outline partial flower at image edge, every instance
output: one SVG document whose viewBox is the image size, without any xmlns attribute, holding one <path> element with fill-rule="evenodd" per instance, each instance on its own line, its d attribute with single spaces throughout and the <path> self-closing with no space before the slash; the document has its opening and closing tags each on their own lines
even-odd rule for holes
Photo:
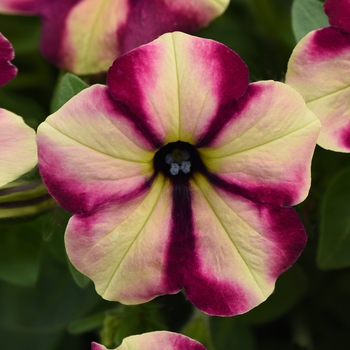
<svg viewBox="0 0 350 350">
<path fill-rule="evenodd" d="M 350 96 L 349 92 L 350 80 L 350 28 L 348 24 L 348 19 L 350 15 L 350 3 L 346 0 L 327 0 L 324 4 L 325 11 L 329 18 L 330 26 L 310 32 L 295 47 L 289 61 L 286 76 L 286 83 L 296 89 L 304 98 L 308 106 L 322 122 L 322 128 L 317 143 L 323 148 L 338 152 L 350 152 Z"/>
<path fill-rule="evenodd" d="M 26 124 L 21 117 L 5 109 L 0 109 L 0 185 L 1 187 L 16 179 L 21 175 L 32 169 L 37 163 L 37 150 L 35 138 L 35 131 Z M 0 86 L 4 85 L 16 76 L 18 70 L 10 62 L 14 57 L 14 51 L 12 45 L 5 37 L 0 34 Z"/>
<path fill-rule="evenodd" d="M 165 331 L 155 331 L 157 332 L 143 333 L 145 334 L 130 336 L 125 338 L 120 346 L 113 350 L 185 350 L 206 350 L 204 346 L 192 339 L 183 335 L 171 332 Z M 92 347 L 91 350 L 107 350 L 107 348 L 97 343 L 92 343 Z"/>
</svg>

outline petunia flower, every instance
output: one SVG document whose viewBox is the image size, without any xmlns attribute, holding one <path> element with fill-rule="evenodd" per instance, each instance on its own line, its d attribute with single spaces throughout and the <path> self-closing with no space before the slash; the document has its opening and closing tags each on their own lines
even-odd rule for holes
<svg viewBox="0 0 350 350">
<path fill-rule="evenodd" d="M 297 259 L 304 247 L 306 238 L 301 221 L 291 207 L 306 198 L 310 184 L 310 163 L 320 126 L 318 120 L 295 90 L 284 84 L 271 81 L 248 84 L 248 69 L 238 55 L 222 44 L 177 32 L 165 35 L 118 58 L 108 72 L 108 86 L 95 85 L 81 92 L 39 126 L 37 141 L 39 150 L 39 169 L 51 195 L 68 211 L 74 214 L 67 227 L 65 239 L 68 255 L 75 266 L 94 281 L 97 291 L 103 298 L 129 304 L 143 303 L 163 294 L 174 294 L 184 288 L 187 298 L 202 311 L 214 315 L 233 315 L 245 312 L 265 300 L 273 291 L 276 278 Z"/>
<path fill-rule="evenodd" d="M 215 18 L 224 12 L 230 0 L 114 0 L 110 1 L 94 0 L 5 0 L 0 3 L 0 13 L 12 13 L 40 15 L 42 19 L 41 51 L 46 58 L 59 67 L 80 75 L 97 73 L 106 71 L 118 56 L 136 47 L 155 39 L 163 33 L 175 31 L 192 32 L 208 24 Z"/>
<path fill-rule="evenodd" d="M 16 76 L 17 72 L 17 68 L 9 62 L 14 58 L 14 51 L 12 46 L 10 42 L 0 33 L 0 86 L 2 86 L 11 80 Z"/>
<path fill-rule="evenodd" d="M 343 152 L 350 152 L 350 25 L 350 0 L 327 0 L 324 5 L 325 11 L 329 18 L 330 26 L 311 32 L 297 44 L 289 61 L 285 82 L 300 92 L 306 100 L 308 107 L 321 119 L 322 129 L 318 141 L 319 146 L 328 149 Z"/>
<path fill-rule="evenodd" d="M 35 139 L 35 131 L 26 125 L 21 117 L 9 111 L 0 108 L 0 187 L 14 180 L 24 173 L 32 169 L 37 164 L 37 151 Z M 16 76 L 18 70 L 9 61 L 13 59 L 14 55 L 14 51 L 11 44 L 5 37 L 0 34 L 0 87 Z"/>
<path fill-rule="evenodd" d="M 166 331 L 156 331 L 128 337 L 124 339 L 121 345 L 114 350 L 186 350 L 206 350 L 203 345 L 192 339 L 183 335 L 170 332 Z M 107 350 L 105 346 L 92 342 L 92 350 Z"/>
</svg>

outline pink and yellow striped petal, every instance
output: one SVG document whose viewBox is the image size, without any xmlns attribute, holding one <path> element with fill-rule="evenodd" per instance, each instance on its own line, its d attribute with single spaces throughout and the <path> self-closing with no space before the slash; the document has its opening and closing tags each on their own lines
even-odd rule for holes
<svg viewBox="0 0 350 350">
<path fill-rule="evenodd" d="M 16 179 L 24 173 L 32 169 L 37 164 L 37 151 L 35 139 L 35 131 L 26 125 L 21 117 L 13 113 L 3 109 L 0 109 L 0 187 Z"/>
<path fill-rule="evenodd" d="M 207 24 L 215 17 L 222 13 L 228 4 L 228 0 L 215 1 L 211 0 L 179 0 L 175 1 L 163 0 L 143 0 L 139 1 L 121 0 L 105 1 L 85 0 L 73 4 L 64 21 L 65 30 L 61 38 L 62 46 L 58 64 L 78 74 L 96 73 L 107 70 L 115 58 L 134 48 L 153 40 L 163 33 L 179 30 L 187 32 L 191 32 Z M 42 48 L 46 53 L 49 48 L 49 40 L 44 37 Z M 51 16 L 46 18 L 44 23 L 52 20 Z M 51 24 L 47 23 L 46 28 Z"/>
<path fill-rule="evenodd" d="M 40 11 L 40 6 L 41 0 L 1 0 L 0 3 L 0 13 L 13 14 L 18 14 L 25 15 L 38 14 Z"/>
<path fill-rule="evenodd" d="M 0 86 L 2 86 L 11 80 L 16 76 L 17 72 L 17 68 L 8 61 L 11 61 L 14 57 L 14 51 L 12 46 L 10 42 L 0 33 Z"/>
<path fill-rule="evenodd" d="M 160 175 L 156 178 L 150 190 L 122 204 L 110 205 L 104 209 L 88 214 L 75 215 L 69 222 L 66 233 L 66 248 L 72 263 L 82 272 L 94 281 L 97 292 L 106 299 L 128 304 L 137 304 L 146 302 L 160 295 L 177 293 L 184 287 L 187 298 L 202 311 L 211 315 L 228 316 L 244 313 L 264 301 L 273 291 L 276 278 L 294 263 L 305 246 L 306 236 L 301 222 L 293 209 L 257 203 L 224 188 L 214 187 L 202 175 L 196 174 L 188 185 L 174 185 Z"/>
<path fill-rule="evenodd" d="M 211 315 L 229 316 L 243 313 L 260 304 L 273 292 L 276 279 L 279 275 L 291 266 L 300 255 L 306 243 L 306 236 L 302 223 L 293 209 L 254 202 L 232 191 L 212 185 L 203 175 L 196 174 L 191 185 L 193 221 L 193 233 L 195 244 L 195 248 L 186 263 L 187 268 L 183 266 L 181 268 L 186 271 L 183 283 L 187 298 L 201 310 Z M 173 261 L 173 265 L 168 268 L 169 273 L 179 267 Z"/>
<path fill-rule="evenodd" d="M 129 108 L 142 122 L 141 129 L 149 128 L 153 140 L 157 140 L 157 144 L 164 144 L 180 140 L 194 145 L 200 142 L 207 129 L 211 130 L 211 134 L 215 134 L 232 116 L 236 107 L 236 102 L 246 91 L 248 84 L 248 69 L 238 55 L 227 47 L 215 41 L 194 37 L 178 32 L 166 34 L 149 44 L 134 50 L 117 59 L 109 71 L 107 79 L 108 85 L 114 98 L 126 104 Z M 220 115 L 220 123 L 215 122 Z"/>
<path fill-rule="evenodd" d="M 346 32 L 350 32 L 350 0 L 327 0 L 324 4 L 324 8 L 325 12 L 328 16 L 330 25 L 340 29 Z"/>
<path fill-rule="evenodd" d="M 39 126 L 37 140 L 39 148 L 39 166 L 42 177 L 51 193 L 59 203 L 63 205 L 66 210 L 72 213 L 83 213 L 95 209 L 106 202 L 123 201 L 129 196 L 136 195 L 147 187 L 153 171 L 153 159 L 154 153 L 145 139 L 125 116 L 124 107 L 112 100 L 106 86 L 94 85 L 77 95 Z"/>
<path fill-rule="evenodd" d="M 127 16 L 130 9 L 129 0 L 95 1 L 97 0 L 66 0 L 51 4 L 47 1 L 45 10 L 42 14 L 43 32 L 42 30 L 41 49 L 45 57 L 58 66 L 79 75 L 99 73 L 107 70 L 115 59 L 121 54 L 120 45 L 118 38 L 118 28 L 127 20 Z M 57 45 L 51 45 L 54 41 Z"/>
<path fill-rule="evenodd" d="M 166 331 L 157 331 L 138 335 L 130 336 L 124 339 L 121 345 L 114 350 L 206 350 L 203 345 L 192 339 L 181 334 L 178 334 Z M 104 346 L 96 343 L 92 343 L 92 350 L 108 350 Z"/>
<path fill-rule="evenodd" d="M 55 64 L 62 68 L 80 75 L 92 74 L 107 71 L 115 58 L 134 48 L 151 41 L 164 33 L 175 31 L 192 32 L 207 25 L 224 11 L 229 4 L 229 0 L 141 0 L 137 1 L 129 0 L 113 0 L 109 1 L 101 0 L 4 0 L 0 5 L 0 12 L 7 13 L 32 14 L 38 14 L 42 16 L 42 32 L 41 49 L 45 57 Z"/>
<path fill-rule="evenodd" d="M 311 32 L 303 39 L 298 44 L 294 50 L 289 61 L 286 77 L 286 83 L 293 87 L 301 93 L 307 103 L 308 107 L 313 111 L 320 120 L 322 124 L 322 129 L 318 141 L 318 143 L 321 147 L 335 151 L 346 152 L 350 152 L 350 33 L 346 33 L 332 27 L 327 27 L 322 29 Z"/>
<path fill-rule="evenodd" d="M 169 181 L 159 175 L 149 189 L 122 203 L 106 203 L 105 208 L 90 213 L 72 216 L 67 227 L 65 239 L 68 256 L 77 269 L 94 281 L 97 293 L 107 300 L 119 301 L 125 304 L 137 304 L 149 301 L 159 295 L 166 294 L 173 291 L 163 284 L 163 275 L 170 232 L 171 220 L 171 190 Z"/>
<path fill-rule="evenodd" d="M 310 187 L 310 166 L 315 145 L 321 126 L 319 120 L 307 107 L 301 95 L 293 89 L 282 83 L 268 81 L 250 84 L 247 92 L 237 105 L 237 110 L 231 119 L 213 141 L 205 148 L 199 149 L 202 159 L 208 170 L 216 175 L 228 187 L 234 187 L 248 198 L 264 203 L 279 205 L 294 205 L 306 198 Z"/>
</svg>

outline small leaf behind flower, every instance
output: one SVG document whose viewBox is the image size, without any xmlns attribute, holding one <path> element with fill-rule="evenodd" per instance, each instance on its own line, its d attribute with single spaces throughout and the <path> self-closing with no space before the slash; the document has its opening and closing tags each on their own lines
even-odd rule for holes
<svg viewBox="0 0 350 350">
<path fill-rule="evenodd" d="M 247 324 L 236 317 L 210 317 L 210 328 L 215 349 L 220 350 L 256 350 L 257 348 L 255 342 L 254 335 L 251 327 Z"/>
<path fill-rule="evenodd" d="M 262 324 L 274 321 L 290 312 L 300 301 L 306 293 L 308 288 L 308 281 L 307 276 L 302 267 L 296 264 L 280 276 L 276 283 L 276 287 L 274 292 L 266 301 L 247 313 L 241 315 L 237 317 L 239 320 L 252 325 Z"/>
<path fill-rule="evenodd" d="M 104 320 L 106 316 L 104 312 L 100 312 L 89 316 L 74 320 L 68 324 L 68 330 L 70 334 L 76 335 L 85 333 L 89 331 L 93 331 L 97 329 L 99 329 L 103 327 Z"/>
<path fill-rule="evenodd" d="M 38 279 L 40 266 L 42 243 L 38 226 L 40 227 L 41 218 L 36 218 L 36 219 L 27 223 L 18 224 L 14 218 L 12 224 L 0 224 L 0 280 L 5 281 L 13 285 L 24 287 L 34 286 Z"/>
<path fill-rule="evenodd" d="M 88 277 L 79 272 L 70 261 L 67 256 L 67 261 L 69 269 L 74 280 L 79 287 L 84 288 L 88 286 L 88 285 L 91 281 Z"/>
<path fill-rule="evenodd" d="M 211 333 L 209 321 L 209 316 L 203 313 L 196 309 L 194 314 L 192 318 L 185 326 L 182 330 L 181 333 L 191 338 L 196 340 L 206 347 L 207 350 L 216 350 L 213 344 L 211 337 Z"/>
<path fill-rule="evenodd" d="M 53 98 L 51 102 L 51 112 L 54 112 L 60 108 L 69 100 L 74 96 L 89 86 L 82 80 L 78 77 L 70 73 L 66 73 L 61 79 L 57 85 L 55 91 Z"/>
<path fill-rule="evenodd" d="M 292 26 L 295 37 L 297 42 L 301 40 L 305 35 L 314 30 L 328 26 L 328 18 L 325 13 L 323 9 L 323 3 L 317 0 L 294 0 L 292 7 Z"/>
</svg>

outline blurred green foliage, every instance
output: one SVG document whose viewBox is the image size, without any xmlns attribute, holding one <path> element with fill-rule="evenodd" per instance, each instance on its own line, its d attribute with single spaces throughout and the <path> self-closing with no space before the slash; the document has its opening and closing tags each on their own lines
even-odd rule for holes
<svg viewBox="0 0 350 350">
<path fill-rule="evenodd" d="M 323 6 L 321 2 L 317 0 L 294 0 L 292 7 L 292 25 L 294 34 L 297 41 L 299 41 L 306 35 L 311 31 L 324 27 L 328 26 L 328 18 L 323 10 Z"/>
<path fill-rule="evenodd" d="M 350 195 L 350 167 L 347 167 L 335 175 L 330 181 L 326 192 L 323 198 L 321 210 L 320 231 L 320 238 L 318 247 L 317 262 L 319 267 L 323 269 L 336 269 L 350 266 L 350 207 L 349 203 Z"/>
<path fill-rule="evenodd" d="M 0 331 L 1 347 L 8 350 L 30 350 L 89 349 L 91 341 L 101 341 L 111 347 L 116 347 L 125 336 L 142 332 L 165 329 L 183 333 L 201 341 L 210 350 L 229 350 L 347 349 L 349 344 L 350 310 L 350 235 L 349 231 L 350 205 L 350 155 L 326 151 L 317 146 L 312 167 L 312 185 L 308 199 L 296 208 L 303 221 L 309 236 L 308 245 L 297 263 L 277 281 L 275 293 L 265 302 L 245 315 L 230 318 L 208 317 L 195 310 L 182 294 L 161 297 L 146 305 L 126 306 L 102 300 L 96 293 L 90 280 L 81 274 L 70 264 L 65 253 L 63 237 L 69 215 L 57 207 L 41 215 L 23 220 L 0 221 Z M 308 32 L 328 24 L 322 11 L 322 0 L 232 0 L 228 10 L 206 28 L 199 31 L 197 35 L 217 40 L 234 49 L 249 66 L 251 81 L 268 79 L 283 80 L 289 57 L 297 41 Z M 39 51 L 40 21 L 35 17 L 0 16 L 0 31 L 11 40 L 16 51 L 14 63 L 19 69 L 18 77 L 0 89 L 0 106 L 23 116 L 28 124 L 35 128 L 52 112 L 88 85 L 71 74 L 59 72 L 42 58 Z"/>
</svg>

